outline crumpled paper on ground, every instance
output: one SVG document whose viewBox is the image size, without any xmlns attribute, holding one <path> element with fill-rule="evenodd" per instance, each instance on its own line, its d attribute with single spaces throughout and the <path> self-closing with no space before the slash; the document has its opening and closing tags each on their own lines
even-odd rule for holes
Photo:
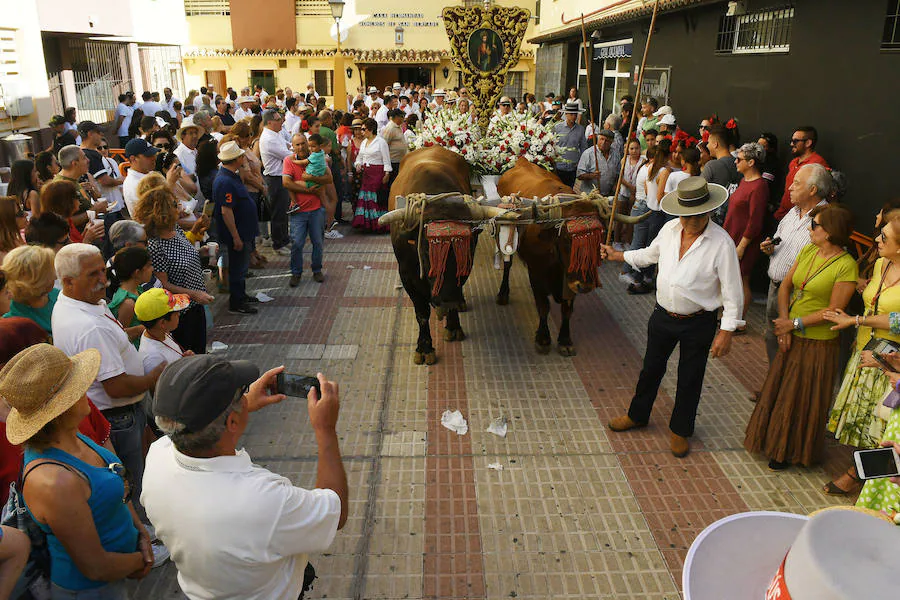
<svg viewBox="0 0 900 600">
<path fill-rule="evenodd" d="M 459 435 L 465 435 L 468 431 L 468 423 L 459 410 L 452 411 L 446 410 L 442 413 L 441 422 L 442 426 L 450 430 L 455 432 Z"/>
<path fill-rule="evenodd" d="M 497 471 L 502 471 L 504 468 L 502 464 L 498 463 L 491 463 L 486 466 L 490 469 Z"/>
<path fill-rule="evenodd" d="M 221 342 L 217 341 L 213 341 L 210 346 L 210 352 L 223 351 L 228 349 L 227 345 Z"/>
<path fill-rule="evenodd" d="M 492 420 L 486 431 L 495 435 L 505 438 L 508 428 L 508 422 L 506 417 L 501 416 Z"/>
<path fill-rule="evenodd" d="M 266 303 L 274 300 L 275 299 L 264 292 L 261 291 L 256 294 L 256 299 L 258 300 L 262 303 Z"/>
</svg>

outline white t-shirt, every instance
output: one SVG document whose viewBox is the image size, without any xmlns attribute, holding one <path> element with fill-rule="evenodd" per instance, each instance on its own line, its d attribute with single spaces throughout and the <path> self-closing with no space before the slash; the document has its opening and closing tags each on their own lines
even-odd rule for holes
<svg viewBox="0 0 900 600">
<path fill-rule="evenodd" d="M 636 201 L 646 201 L 647 197 L 647 192 L 646 187 L 649 168 L 649 164 L 645 162 L 638 170 L 635 180 L 636 194 Z"/>
<path fill-rule="evenodd" d="M 151 100 L 147 102 L 143 103 L 142 108 L 145 116 L 155 116 L 157 112 L 167 110 L 161 103 L 157 102 Z"/>
<path fill-rule="evenodd" d="M 245 110 L 239 106 L 235 110 L 233 116 L 236 122 L 241 120 L 247 117 L 252 117 L 253 113 L 249 110 Z"/>
<path fill-rule="evenodd" d="M 669 193 L 676 190 L 678 183 L 691 176 L 687 171 L 682 170 L 678 170 L 671 173 L 667 179 L 665 189 L 665 193 Z"/>
<path fill-rule="evenodd" d="M 164 98 L 162 102 L 163 109 L 168 111 L 172 117 L 177 117 L 177 113 L 174 107 L 174 103 L 177 101 L 180 102 L 180 99 L 173 96 L 167 101 Z"/>
<path fill-rule="evenodd" d="M 125 204 L 129 213 L 133 219 L 136 203 L 138 199 L 137 189 L 139 182 L 148 174 L 137 172 L 133 167 L 128 171 L 122 187 L 122 192 Z"/>
<path fill-rule="evenodd" d="M 249 455 L 242 448 L 235 455 L 210 458 L 193 458 L 177 451 L 167 435 L 153 443 L 146 458 L 141 500 L 160 540 L 166 545 L 177 568 L 180 587 L 191 600 L 259 600 L 292 599 L 299 597 L 308 554 L 322 552 L 330 546 L 336 533 L 341 511 L 340 499 L 334 491 L 326 489 L 307 490 L 293 485 L 288 479 L 252 463 Z"/>
<path fill-rule="evenodd" d="M 128 136 L 128 130 L 130 126 L 134 110 L 135 109 L 120 102 L 116 108 L 116 119 L 120 116 L 124 117 L 117 131 L 117 136 L 122 137 Z"/>
<path fill-rule="evenodd" d="M 117 185 L 109 186 L 104 186 L 98 182 L 103 197 L 107 200 L 108 204 L 107 213 L 114 213 L 120 211 L 124 204 L 123 199 L 122 186 Z M 101 156 L 105 169 L 99 174 L 105 174 L 116 180 L 122 179 L 117 162 L 111 158 Z M 94 176 L 95 178 L 99 175 L 95 172 Z"/>
<path fill-rule="evenodd" d="M 180 142 L 176 148 L 175 147 L 174 153 L 178 158 L 185 173 L 192 176 L 196 171 L 196 164 L 197 150 L 188 148 Z"/>
<path fill-rule="evenodd" d="M 144 333 L 141 337 L 138 351 L 143 364 L 144 374 L 148 374 L 160 364 L 164 363 L 169 364 L 183 357 L 183 353 L 180 349 L 179 345 L 168 333 L 166 336 L 166 342 L 164 343 L 149 337 Z"/>
<path fill-rule="evenodd" d="M 143 400 L 144 393 L 131 397 L 113 398 L 108 395 L 102 384 L 106 380 L 125 373 L 130 375 L 141 376 L 145 375 L 140 357 L 125 331 L 112 314 L 103 299 L 97 304 L 90 304 L 69 298 L 64 293 L 60 293 L 52 312 L 51 323 L 54 345 L 64 351 L 69 357 L 91 348 L 99 349 L 101 356 L 101 365 L 96 378 L 86 393 L 95 405 L 101 410 L 130 405 Z"/>
</svg>

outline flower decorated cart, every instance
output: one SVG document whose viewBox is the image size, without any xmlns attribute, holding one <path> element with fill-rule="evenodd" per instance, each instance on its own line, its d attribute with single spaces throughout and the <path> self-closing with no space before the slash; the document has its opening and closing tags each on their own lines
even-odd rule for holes
<svg viewBox="0 0 900 600">
<path fill-rule="evenodd" d="M 471 166 L 477 165 L 479 160 L 478 135 L 477 127 L 469 121 L 468 115 L 459 113 L 457 110 L 448 108 L 429 114 L 427 119 L 420 121 L 410 145 L 411 150 L 435 146 L 442 146 L 461 155 L 467 162 Z"/>
</svg>

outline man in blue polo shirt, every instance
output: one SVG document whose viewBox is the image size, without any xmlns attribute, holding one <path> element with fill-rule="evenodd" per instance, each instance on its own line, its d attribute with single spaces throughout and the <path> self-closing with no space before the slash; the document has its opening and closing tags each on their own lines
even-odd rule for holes
<svg viewBox="0 0 900 600">
<path fill-rule="evenodd" d="M 257 207 L 249 194 L 240 177 L 239 171 L 244 163 L 244 151 L 232 140 L 222 145 L 217 156 L 222 165 L 213 182 L 213 199 L 215 203 L 214 217 L 216 222 L 220 242 L 227 248 L 229 263 L 229 285 L 230 289 L 229 314 L 255 314 L 259 311 L 249 303 L 258 302 L 255 298 L 248 297 L 245 291 L 245 280 L 249 268 L 250 256 L 258 227 Z"/>
</svg>

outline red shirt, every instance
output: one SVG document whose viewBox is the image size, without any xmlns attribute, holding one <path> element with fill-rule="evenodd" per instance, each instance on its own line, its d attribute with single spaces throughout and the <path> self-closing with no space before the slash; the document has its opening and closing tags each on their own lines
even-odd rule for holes
<svg viewBox="0 0 900 600">
<path fill-rule="evenodd" d="M 779 207 L 774 216 L 778 220 L 782 219 L 793 206 L 791 202 L 789 188 L 793 181 L 797 171 L 803 166 L 810 164 L 820 164 L 827 169 L 830 167 L 822 156 L 813 151 L 809 157 L 801 162 L 799 158 L 793 159 L 789 164 L 789 168 L 785 183 L 784 193 Z"/>
<path fill-rule="evenodd" d="M 299 206 L 301 212 L 309 212 L 317 210 L 321 207 L 321 202 L 318 196 L 310 193 L 304 193 L 290 192 L 295 200 L 295 204 Z M 285 157 L 283 164 L 283 174 L 290 177 L 299 184 L 306 185 L 306 182 L 301 178 L 305 171 L 305 167 L 296 164 L 292 161 L 297 157 L 293 155 Z"/>
<path fill-rule="evenodd" d="M 6 422 L 0 422 L 0 506 L 6 505 L 8 497 L 10 483 L 18 480 L 23 464 L 23 447 L 10 444 L 6 435 Z M 90 438 L 100 446 L 109 439 L 110 431 L 110 424 L 93 403 L 89 401 L 91 412 L 79 425 L 79 431 Z"/>
</svg>

